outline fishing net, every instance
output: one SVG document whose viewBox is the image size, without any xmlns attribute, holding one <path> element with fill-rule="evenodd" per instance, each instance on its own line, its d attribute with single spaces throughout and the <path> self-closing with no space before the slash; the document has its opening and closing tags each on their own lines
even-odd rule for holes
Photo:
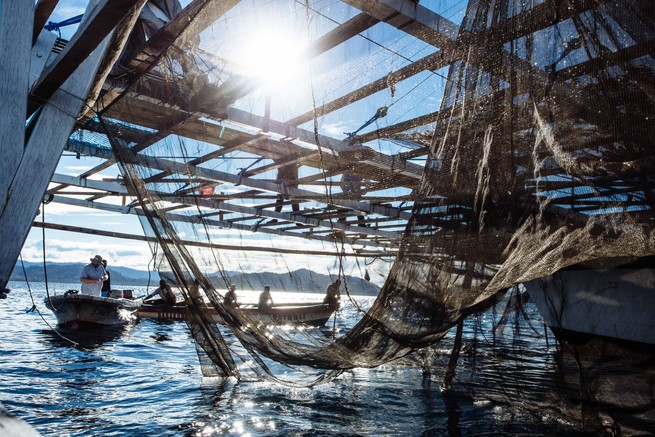
<svg viewBox="0 0 655 437">
<path fill-rule="evenodd" d="M 167 29 L 154 47 L 138 55 L 105 96 L 119 96 L 82 129 L 96 136 L 101 151 L 111 147 L 147 236 L 151 236 L 161 276 L 173 280 L 189 305 L 189 325 L 201 352 L 205 374 L 241 375 L 245 368 L 271 373 L 267 359 L 283 363 L 322 380 L 349 368 L 377 366 L 436 343 L 465 318 L 494 306 L 511 286 L 552 273 L 564 267 L 600 258 L 640 257 L 655 254 L 652 206 L 655 127 L 655 19 L 649 1 L 524 1 L 496 0 L 432 7 L 408 4 L 409 9 L 393 10 L 389 3 L 349 2 L 338 7 L 324 2 L 278 2 L 257 8 L 249 4 L 197 2 L 184 28 Z M 345 281 L 345 294 L 364 286 L 355 279 L 362 266 L 371 271 L 392 257 L 394 261 L 374 303 L 348 332 L 325 329 L 286 330 L 256 323 L 240 309 L 225 305 L 224 294 L 240 272 L 240 287 L 259 291 L 269 280 L 252 272 L 286 272 L 299 290 L 320 291 L 337 276 Z M 263 20 L 284 22 L 310 45 L 303 55 L 312 60 L 302 74 L 308 85 L 262 91 L 255 80 L 227 60 L 230 42 L 244 38 L 254 25 L 244 20 L 253 15 Z M 329 266 L 330 281 L 293 269 L 299 256 L 310 270 L 314 263 Z M 215 307 L 226 323 L 220 328 L 209 319 L 203 305 Z M 272 76 L 272 69 L 260 65 L 261 74 Z M 316 377 L 312 369 L 330 370 Z M 440 17 L 427 25 L 427 17 Z"/>
</svg>

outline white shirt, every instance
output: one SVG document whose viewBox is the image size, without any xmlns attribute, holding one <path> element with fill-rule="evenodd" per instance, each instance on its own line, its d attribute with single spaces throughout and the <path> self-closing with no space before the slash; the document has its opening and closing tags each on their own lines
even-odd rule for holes
<svg viewBox="0 0 655 437">
<path fill-rule="evenodd" d="M 95 266 L 92 264 L 86 264 L 82 270 L 80 278 L 83 279 L 90 279 L 98 281 L 92 284 L 82 283 L 81 288 L 81 293 L 93 296 L 101 296 L 102 286 L 102 278 L 105 273 L 104 267 L 101 265 Z"/>
</svg>

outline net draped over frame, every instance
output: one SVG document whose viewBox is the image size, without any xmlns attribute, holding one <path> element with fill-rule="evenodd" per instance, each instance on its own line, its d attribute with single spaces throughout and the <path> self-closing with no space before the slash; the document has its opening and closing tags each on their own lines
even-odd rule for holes
<svg viewBox="0 0 655 437">
<path fill-rule="evenodd" d="M 412 194 L 416 201 L 401 240 L 397 257 L 375 302 L 354 327 L 335 338 L 317 330 L 287 332 L 255 324 L 243 311 L 226 306 L 222 297 L 230 282 L 223 266 L 227 254 L 209 245 L 216 242 L 210 215 L 203 215 L 203 196 L 194 196 L 196 208 L 182 220 L 169 220 L 168 200 L 201 186 L 193 169 L 170 168 L 170 174 L 184 175 L 178 186 L 156 182 L 162 163 L 151 167 L 135 161 L 131 147 L 118 130 L 106 129 L 127 186 L 145 213 L 140 217 L 147 235 L 157 237 L 158 267 L 163 276 L 175 281 L 189 306 L 189 326 L 199 349 L 210 359 L 202 365 L 207 374 L 240 376 L 243 363 L 268 373 L 266 358 L 301 368 L 328 370 L 321 378 L 329 378 L 348 368 L 377 366 L 438 342 L 458 322 L 495 304 L 507 289 L 516 284 L 547 275 L 567 266 L 597 259 L 621 259 L 655 254 L 653 227 L 655 148 L 655 20 L 647 1 L 599 2 L 567 1 L 538 3 L 517 12 L 518 1 L 470 1 L 457 35 L 442 48 L 441 55 L 449 65 L 446 86 L 428 146 L 428 158 L 419 184 Z M 554 24 L 524 35 L 516 30 L 523 24 L 512 20 L 512 15 L 533 9 L 535 21 L 566 15 Z M 246 352 L 237 352 L 202 308 L 205 301 L 217 309 Z M 181 166 L 193 163 L 193 145 L 179 137 L 166 143 L 165 153 L 183 157 Z M 395 136 L 396 141 L 425 141 L 426 134 Z M 369 177 L 378 180 L 395 177 L 386 173 Z M 187 245 L 182 241 L 190 239 L 207 245 Z M 154 151 L 151 160 L 163 160 Z"/>
</svg>

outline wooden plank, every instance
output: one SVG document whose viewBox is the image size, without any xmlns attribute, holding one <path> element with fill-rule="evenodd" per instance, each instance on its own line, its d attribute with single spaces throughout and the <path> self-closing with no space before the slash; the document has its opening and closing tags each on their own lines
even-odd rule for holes
<svg viewBox="0 0 655 437">
<path fill-rule="evenodd" d="M 269 123 L 270 131 L 290 138 L 294 138 L 314 145 L 317 139 L 321 147 L 324 158 L 331 155 L 343 160 L 343 163 L 358 163 L 358 165 L 368 165 L 382 171 L 393 172 L 396 177 L 405 177 L 409 180 L 419 180 L 424 169 L 416 164 L 405 162 L 399 162 L 391 157 L 368 148 L 362 148 L 366 153 L 365 159 L 351 159 L 343 157 L 344 153 L 353 153 L 353 147 L 347 142 L 339 140 L 323 135 L 316 135 L 312 132 L 291 126 L 272 120 Z M 239 109 L 230 107 L 228 110 L 229 120 L 245 125 L 262 128 L 264 124 L 263 117 L 248 113 Z M 398 181 L 402 184 L 402 179 Z"/>
<path fill-rule="evenodd" d="M 237 125 L 244 125 L 251 126 L 254 132 L 263 129 L 266 121 L 262 118 L 230 107 L 228 111 L 229 120 L 224 121 L 220 124 L 206 123 L 202 125 L 203 137 L 193 136 L 201 130 L 175 129 L 179 135 L 214 143 L 225 127 L 224 144 L 228 133 L 238 131 L 231 128 Z M 377 172 L 381 170 L 398 177 L 399 184 L 413 188 L 421 176 L 424 167 L 376 152 L 372 149 L 365 148 L 372 157 L 364 162 L 358 159 L 362 171 L 366 171 L 365 165 L 371 166 Z M 155 103 L 158 94 L 151 88 L 149 97 L 153 97 L 145 101 L 145 96 L 141 96 L 144 100 L 135 100 L 130 97 L 130 104 L 118 105 L 106 115 L 133 123 L 145 120 L 140 116 L 150 117 L 154 120 L 159 120 L 175 114 L 181 116 L 184 112 L 173 112 L 169 109 Z M 307 157 L 303 159 L 303 164 L 319 168 L 337 166 L 340 160 L 341 164 L 352 162 L 344 156 L 343 152 L 347 152 L 353 148 L 346 142 L 319 135 L 320 142 L 323 154 L 323 161 L 319 160 L 317 153 L 314 159 Z M 316 139 L 313 133 L 290 126 L 271 119 L 269 124 L 271 136 L 285 136 L 296 139 L 313 145 Z M 257 142 L 249 143 L 251 147 L 241 146 L 240 150 L 272 158 L 277 156 L 270 145 L 276 142 L 271 140 L 266 147 L 256 151 Z M 284 154 L 292 153 L 289 147 L 293 147 L 293 153 L 303 156 L 307 149 L 291 142 L 284 141 Z M 138 105 L 140 110 L 135 113 L 136 120 L 129 111 Z M 237 137 L 246 138 L 243 133 Z M 243 138 L 241 141 L 246 144 L 247 140 Z M 125 133 L 128 129 L 121 128 Z M 119 107 L 125 111 L 118 111 Z"/>
<path fill-rule="evenodd" d="M 0 214 L 5 209 L 7 200 L 11 196 L 10 183 L 22 156 L 25 139 L 25 116 L 27 108 L 27 94 L 29 77 L 32 40 L 31 30 L 33 26 L 34 0 L 5 0 L 0 2 L 0 53 L 3 60 L 0 64 L 0 99 L 4 103 L 0 123 L 0 144 L 3 153 L 0 163 Z M 0 278 L 0 286 L 5 286 L 6 282 Z M 7 240 L 9 234 L 4 234 Z M 0 263 L 5 261 L 0 257 Z"/>
<path fill-rule="evenodd" d="M 29 82 L 28 87 L 30 87 L 39 79 L 52 52 L 55 42 L 57 38 L 55 34 L 46 30 L 43 30 L 40 36 L 32 48 Z"/>
<path fill-rule="evenodd" d="M 0 217 L 0 228 L 3 232 L 3 243 L 0 247 L 0 284 L 7 283 L 47 186 L 53 174 L 78 114 L 84 101 L 111 36 L 107 36 L 105 40 L 79 67 L 60 89 L 53 94 L 49 102 L 42 108 L 19 164 L 13 173 L 9 173 L 11 184 L 9 188 L 14 194 L 7 201 Z M 31 45 L 31 26 L 26 29 L 28 45 L 26 52 L 28 56 Z M 23 80 L 27 80 L 28 75 L 25 70 Z M 25 124 L 23 117 L 21 126 Z"/>
</svg>

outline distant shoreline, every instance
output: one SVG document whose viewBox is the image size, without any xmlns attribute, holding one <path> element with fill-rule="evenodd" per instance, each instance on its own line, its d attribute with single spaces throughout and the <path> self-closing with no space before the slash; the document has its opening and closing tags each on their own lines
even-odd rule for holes
<svg viewBox="0 0 655 437">
<path fill-rule="evenodd" d="M 230 282 L 235 284 L 239 290 L 259 291 L 263 289 L 264 285 L 269 285 L 273 290 L 322 294 L 326 291 L 327 286 L 335 280 L 336 276 L 322 274 L 306 269 L 300 269 L 293 272 L 276 273 L 272 272 L 255 272 L 251 273 L 235 272 L 225 272 L 221 275 L 217 274 L 210 278 L 214 284 L 221 284 L 225 282 L 224 276 Z M 151 272 L 118 266 L 109 266 L 112 288 L 157 286 L 160 278 L 157 272 Z M 47 283 L 72 284 L 77 283 L 81 271 L 85 263 L 46 263 Z M 28 282 L 45 282 L 45 274 L 42 263 L 24 262 L 23 265 L 17 264 L 10 278 L 14 282 L 25 282 L 25 274 Z M 348 285 L 349 292 L 356 295 L 375 296 L 379 293 L 380 288 L 362 278 L 351 276 L 346 276 L 345 281 Z"/>
</svg>

